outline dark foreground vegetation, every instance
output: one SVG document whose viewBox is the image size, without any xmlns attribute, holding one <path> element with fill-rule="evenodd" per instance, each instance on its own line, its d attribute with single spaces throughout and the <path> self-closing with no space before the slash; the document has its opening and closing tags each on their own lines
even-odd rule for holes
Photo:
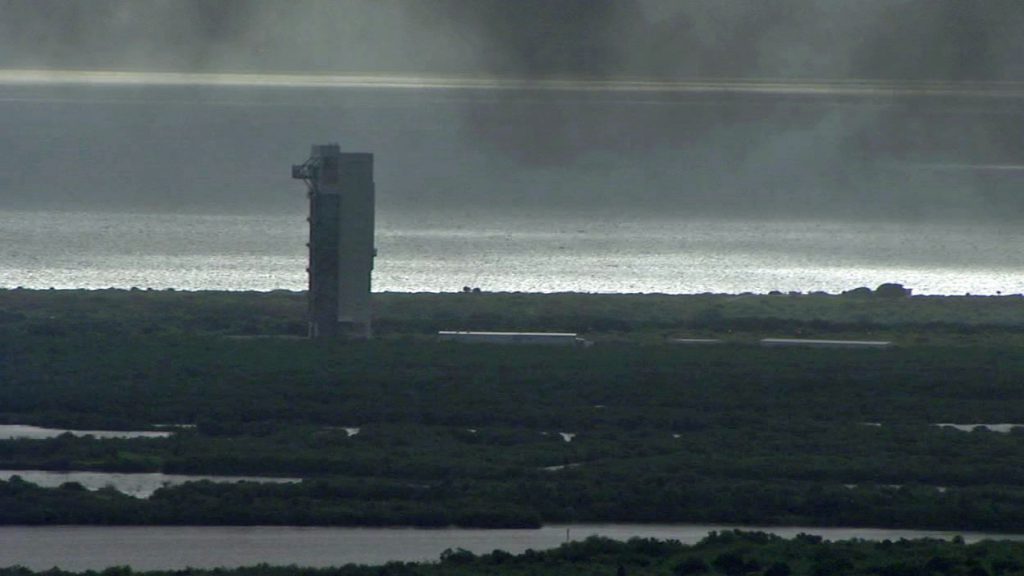
<svg viewBox="0 0 1024 576">
<path fill-rule="evenodd" d="M 375 331 L 379 336 L 430 335 L 439 330 L 463 329 L 476 330 L 567 331 L 584 333 L 601 339 L 712 335 L 743 340 L 753 337 L 850 335 L 892 337 L 901 343 L 935 343 L 1024 342 L 1024 297 L 1018 295 L 995 297 L 973 296 L 919 296 L 904 298 L 862 288 L 843 295 L 814 294 L 726 295 L 461 293 L 437 294 L 380 293 L 374 295 Z M 155 334 L 291 335 L 305 336 L 305 293 L 281 291 L 265 293 L 96 290 L 0 290 L 0 326 L 6 329 L 18 325 L 40 331 L 150 335 Z"/>
<path fill-rule="evenodd" d="M 707 522 L 906 527 L 1024 532 L 1024 428 L 1008 434 L 940 428 L 937 423 L 1024 423 L 1024 300 L 1017 298 L 883 298 L 875 296 L 627 296 L 455 294 L 445 295 L 377 295 L 378 339 L 370 342 L 318 342 L 268 335 L 301 333 L 303 300 L 292 293 L 246 294 L 123 291 L 0 291 L 0 422 L 81 429 L 149 429 L 158 424 L 189 424 L 167 439 L 100 440 L 66 435 L 50 440 L 0 440 L 0 469 L 190 473 L 302 477 L 302 484 L 191 484 L 161 490 L 145 501 L 106 489 L 91 493 L 74 484 L 48 490 L 17 480 L 0 483 L 0 524 L 235 524 L 535 526 L 552 521 Z M 581 331 L 597 342 L 590 349 L 436 343 L 430 333 L 449 328 Z M 890 338 L 901 345 L 889 350 L 765 349 L 752 344 L 760 336 Z M 665 343 L 670 336 L 722 336 L 727 345 L 695 347 Z"/>
<path fill-rule="evenodd" d="M 867 542 L 863 541 L 827 542 L 818 537 L 803 535 L 788 539 L 755 532 L 714 532 L 696 545 L 685 545 L 678 542 L 638 539 L 622 542 L 598 538 L 564 544 L 554 550 L 526 552 L 516 555 L 501 551 L 479 555 L 463 550 L 445 550 L 437 563 L 389 563 L 382 566 L 346 566 L 322 569 L 261 566 L 232 569 L 136 572 L 126 567 L 111 568 L 98 572 L 73 573 L 55 569 L 39 572 L 17 567 L 0 568 L 0 576 L 76 576 L 80 574 L 111 576 L 145 575 L 153 576 L 333 576 L 536 575 L 634 575 L 697 576 L 701 575 L 750 576 L 927 576 L 931 575 L 998 576 L 1024 573 L 1024 543 L 986 541 L 968 544 L 959 539 L 951 541 L 929 540 Z"/>
</svg>

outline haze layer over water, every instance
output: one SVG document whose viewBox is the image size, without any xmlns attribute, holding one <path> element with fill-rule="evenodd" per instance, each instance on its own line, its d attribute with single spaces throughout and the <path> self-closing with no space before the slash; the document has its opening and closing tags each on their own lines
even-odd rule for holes
<svg viewBox="0 0 1024 576">
<path fill-rule="evenodd" d="M 1024 218 L 1024 154 L 1019 127 L 1024 116 L 1023 3 L 999 0 L 966 4 L 957 0 L 717 2 L 678 0 L 507 0 L 281 1 L 145 3 L 109 0 L 87 10 L 61 0 L 11 2 L 0 33 L 0 210 L 291 214 L 304 210 L 303 187 L 290 178 L 290 164 L 303 161 L 311 143 L 339 142 L 343 150 L 374 153 L 381 254 L 374 284 L 380 290 L 459 290 L 465 285 L 490 290 L 645 292 L 837 291 L 895 280 L 924 293 L 1018 293 L 1020 235 L 1011 229 Z M 305 285 L 302 227 L 278 217 L 36 217 L 6 226 L 1 286 L 300 289 Z M 412 216 L 426 210 L 448 215 L 425 221 Z M 470 224 L 463 210 L 485 214 Z M 517 220 L 522 211 L 546 217 Z M 620 216 L 587 219 L 582 212 Z"/>
</svg>

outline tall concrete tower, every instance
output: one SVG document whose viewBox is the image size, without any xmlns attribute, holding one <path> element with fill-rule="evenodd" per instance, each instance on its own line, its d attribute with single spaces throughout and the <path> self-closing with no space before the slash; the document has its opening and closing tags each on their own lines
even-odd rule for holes
<svg viewBox="0 0 1024 576">
<path fill-rule="evenodd" d="M 306 181 L 310 203 L 309 222 L 309 280 L 308 301 L 309 335 L 314 338 L 343 336 L 368 339 L 371 335 L 370 283 L 374 256 L 374 206 L 373 155 L 368 153 L 342 153 L 337 144 L 313 145 L 310 157 L 304 164 L 292 166 L 292 177 Z"/>
</svg>

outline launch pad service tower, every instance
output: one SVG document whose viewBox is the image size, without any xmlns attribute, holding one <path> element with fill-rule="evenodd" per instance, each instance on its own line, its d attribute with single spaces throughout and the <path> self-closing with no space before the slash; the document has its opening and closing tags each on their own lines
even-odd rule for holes
<svg viewBox="0 0 1024 576">
<path fill-rule="evenodd" d="M 374 206 L 373 155 L 369 153 L 342 153 L 337 144 L 313 145 L 310 157 L 305 163 L 292 166 L 292 177 L 307 182 L 310 205 L 309 214 L 309 279 L 308 302 L 309 336 L 313 338 L 334 337 L 370 338 L 371 334 L 370 282 L 374 256 Z"/>
</svg>

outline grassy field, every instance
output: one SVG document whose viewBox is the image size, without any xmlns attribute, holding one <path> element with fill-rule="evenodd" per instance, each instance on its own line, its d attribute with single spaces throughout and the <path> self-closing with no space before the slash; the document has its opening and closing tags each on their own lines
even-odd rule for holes
<svg viewBox="0 0 1024 576">
<path fill-rule="evenodd" d="M 304 300 L 300 294 L 0 290 L 0 423 L 93 429 L 146 429 L 161 423 L 194 424 L 166 439 L 98 440 L 90 437 L 0 441 L 0 469 L 131 471 L 297 476 L 306 480 L 296 485 L 189 485 L 161 490 L 147 501 L 74 487 L 43 489 L 18 481 L 0 483 L 0 523 L 380 524 L 514 526 L 573 521 L 714 522 L 893 526 L 1024 531 L 1024 429 L 1007 434 L 939 428 L 935 423 L 1024 423 L 1024 355 L 1020 354 L 1024 301 L 1018 298 L 883 298 L 872 296 L 704 296 L 465 294 L 376 294 L 378 339 L 370 342 L 316 342 L 302 339 Z M 436 329 L 577 330 L 597 342 L 592 348 L 473 345 L 436 342 Z M 752 343 L 764 336 L 887 338 L 901 345 L 888 350 L 768 349 Z M 667 337 L 722 336 L 730 343 L 713 347 L 674 346 Z"/>
<path fill-rule="evenodd" d="M 869 295 L 786 294 L 772 295 L 724 295 L 459 293 L 435 294 L 377 293 L 373 299 L 376 333 L 382 337 L 432 334 L 439 330 L 465 329 L 474 330 L 570 331 L 601 339 L 648 339 L 709 336 L 732 338 L 741 341 L 763 337 L 789 337 L 846 336 L 890 338 L 902 344 L 947 343 L 967 345 L 1019 343 L 1024 332 L 1024 297 L 923 296 L 891 298 Z M 87 331 L 108 330 L 145 334 L 170 333 L 258 335 L 305 335 L 305 295 L 293 292 L 247 293 L 101 290 L 56 291 L 0 290 L 0 326 L 35 323 Z"/>
</svg>

